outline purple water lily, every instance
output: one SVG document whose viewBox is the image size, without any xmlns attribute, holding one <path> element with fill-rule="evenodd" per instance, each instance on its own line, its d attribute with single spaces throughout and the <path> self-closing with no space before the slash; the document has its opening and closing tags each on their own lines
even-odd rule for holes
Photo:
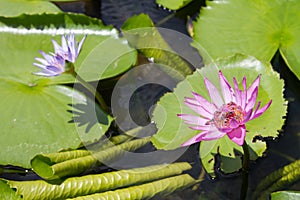
<svg viewBox="0 0 300 200">
<path fill-rule="evenodd" d="M 52 76 L 56 76 L 61 74 L 67 71 L 66 67 L 66 63 L 74 63 L 76 60 L 80 52 L 82 46 L 85 39 L 85 35 L 81 41 L 77 44 L 75 37 L 73 33 L 69 34 L 71 35 L 62 36 L 61 40 L 62 45 L 60 46 L 55 40 L 51 40 L 54 46 L 54 52 L 56 53 L 52 53 L 46 54 L 45 52 L 41 51 L 40 50 L 41 55 L 45 58 L 34 58 L 40 63 L 33 63 L 33 65 L 38 67 L 42 69 L 40 72 L 36 72 L 32 74 L 51 77 Z"/>
<path fill-rule="evenodd" d="M 260 109 L 261 103 L 260 101 L 256 104 L 258 93 L 258 89 L 260 82 L 260 75 L 256 78 L 249 88 L 247 90 L 246 77 L 243 78 L 242 82 L 243 90 L 239 90 L 236 78 L 233 78 L 234 86 L 233 89 L 224 76 L 220 70 L 219 75 L 221 91 L 221 95 L 220 93 L 214 84 L 213 84 L 206 78 L 203 80 L 207 89 L 212 102 L 210 102 L 200 95 L 194 92 L 192 93 L 194 98 L 185 97 L 185 104 L 199 115 L 197 116 L 186 114 L 178 114 L 178 116 L 188 124 L 192 124 L 189 128 L 201 131 L 201 132 L 189 140 L 182 144 L 183 147 L 198 142 L 208 140 L 214 140 L 222 137 L 226 135 L 234 142 L 239 145 L 243 145 L 246 134 L 246 128 L 245 124 L 249 121 L 254 119 L 260 116 L 268 109 L 272 102 L 272 99 L 264 106 Z"/>
</svg>

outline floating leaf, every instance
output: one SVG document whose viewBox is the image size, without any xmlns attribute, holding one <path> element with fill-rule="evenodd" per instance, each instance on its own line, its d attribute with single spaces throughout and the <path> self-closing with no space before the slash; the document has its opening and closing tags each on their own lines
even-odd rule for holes
<svg viewBox="0 0 300 200">
<path fill-rule="evenodd" d="M 280 192 L 275 192 L 271 194 L 271 200 L 296 200 L 300 199 L 300 192 L 298 191 L 278 191 Z"/>
<path fill-rule="evenodd" d="M 177 10 L 183 7 L 192 1 L 193 0 L 156 0 L 156 3 L 161 6 L 162 6 L 171 10 Z"/>
<path fill-rule="evenodd" d="M 216 0 L 212 1 L 207 1 L 207 6 L 201 10 L 199 19 L 194 23 L 195 41 L 204 47 L 213 59 L 231 55 L 235 53 L 243 53 L 247 55 L 251 55 L 263 61 L 270 61 L 278 49 L 293 73 L 300 79 L 300 62 L 299 58 L 300 52 L 300 12 L 300 1 L 293 1 L 281 0 L 273 1 L 257 0 L 253 1 L 243 0 Z"/>
<path fill-rule="evenodd" d="M 277 190 L 283 189 L 299 180 L 300 180 L 300 160 L 298 160 L 294 162 L 279 169 L 275 171 L 270 174 L 260 182 L 255 191 L 253 195 L 255 197 L 259 197 L 263 199 L 268 197 L 271 193 Z"/>
<path fill-rule="evenodd" d="M 76 148 L 83 142 L 87 144 L 99 139 L 106 131 L 111 123 L 112 119 L 90 100 L 80 93 L 67 87 L 57 86 L 53 84 L 74 82 L 74 77 L 66 74 L 52 78 L 43 78 L 31 74 L 39 69 L 32 65 L 35 57 L 40 57 L 39 50 L 54 52 L 51 37 L 60 41 L 60 34 L 74 32 L 79 40 L 84 33 L 88 35 L 76 63 L 76 70 L 88 81 L 112 77 L 129 69 L 136 61 L 136 53 L 126 44 L 126 40 L 117 37 L 117 31 L 111 27 L 104 26 L 101 21 L 81 15 L 60 13 L 61 14 L 24 15 L 13 18 L 0 17 L 0 45 L 2 49 L 0 56 L 1 61 L 0 68 L 0 95 L 2 96 L 0 108 L 2 122 L 0 126 L 3 132 L 0 137 L 0 150 L 2 154 L 0 158 L 0 164 L 5 165 L 9 164 L 21 166 L 26 168 L 30 167 L 29 161 L 35 154 L 55 152 L 63 149 Z M 80 113 L 78 111 L 76 104 L 84 108 Z M 73 116 L 72 112 L 79 113 L 80 116 Z M 76 123 L 80 124 L 79 128 Z"/>
<path fill-rule="evenodd" d="M 187 188 L 197 183 L 197 181 L 187 174 L 183 174 L 185 175 L 181 175 L 160 180 L 136 186 L 128 187 L 130 188 L 119 189 L 114 191 L 110 191 L 103 193 L 101 193 L 85 196 L 74 198 L 74 200 L 91 200 L 95 199 L 99 200 L 112 199 L 133 199 L 137 200 L 148 199 L 152 198 L 155 196 L 162 196 L 170 194 L 174 192 L 182 190 Z"/>
<path fill-rule="evenodd" d="M 63 161 L 65 162 L 56 163 L 51 159 L 53 158 L 46 155 L 41 154 L 37 155 L 31 160 L 31 164 L 34 171 L 41 177 L 48 180 L 58 179 L 67 176 L 76 175 L 81 173 L 90 168 L 94 164 L 98 161 L 105 163 L 109 162 L 122 156 L 125 151 L 133 151 L 143 146 L 149 142 L 150 138 L 141 138 L 143 139 L 138 139 L 123 143 L 101 151 L 95 152 L 94 154 L 76 158 L 69 160 Z"/>
<path fill-rule="evenodd" d="M 84 15 L 60 13 L 60 14 L 24 15 L 13 18 L 6 18 L 0 17 L 0 45 L 3 50 L 0 55 L 1 63 L 0 72 L 0 76 L 6 79 L 10 79 L 27 84 L 43 79 L 51 81 L 46 84 L 61 83 L 65 83 L 74 82 L 74 77 L 68 74 L 64 74 L 60 76 L 52 78 L 43 78 L 31 74 L 39 69 L 32 65 L 35 57 L 41 57 L 39 50 L 47 52 L 53 52 L 53 45 L 50 39 L 54 39 L 60 43 L 61 35 L 73 32 L 79 41 L 83 35 L 87 35 L 81 52 L 75 64 L 77 73 L 87 81 L 91 81 L 113 77 L 126 71 L 136 62 L 136 51 L 129 47 L 126 40 L 117 36 L 117 30 L 109 26 L 104 26 L 100 20 L 88 17 Z"/>
<path fill-rule="evenodd" d="M 153 62 L 161 64 L 162 69 L 175 78 L 179 80 L 182 80 L 184 76 L 192 73 L 193 71 L 190 65 L 179 56 L 180 54 L 174 51 L 168 44 L 161 35 L 159 31 L 169 33 L 169 36 L 180 36 L 183 41 L 184 37 L 175 31 L 171 32 L 166 29 L 158 29 L 154 27 L 153 23 L 148 15 L 144 14 L 140 14 L 132 17 L 126 20 L 122 27 L 122 31 L 129 42 L 129 44 L 135 48 L 147 57 L 153 59 Z M 177 73 L 173 72 L 176 71 Z"/>
<path fill-rule="evenodd" d="M 63 199 L 67 198 L 80 196 L 106 191 L 131 185 L 139 184 L 163 178 L 180 174 L 184 171 L 191 169 L 191 165 L 185 162 L 182 163 L 166 164 L 133 169 L 109 172 L 101 174 L 92 175 L 88 175 L 80 177 L 74 177 L 66 179 L 62 183 L 58 185 L 49 183 L 43 180 L 29 181 L 7 181 L 7 184 L 12 188 L 16 188 L 16 195 L 21 195 L 25 199 L 35 200 L 44 199 Z"/>
<path fill-rule="evenodd" d="M 11 17 L 13 16 L 17 16 L 24 13 L 29 14 L 41 14 L 46 12 L 49 13 L 57 13 L 62 11 L 52 3 L 47 1 L 41 0 L 29 1 L 31 0 L 0 0 L 0 16 Z"/>
<path fill-rule="evenodd" d="M 99 107 L 93 103 L 82 94 L 70 88 L 62 86 L 52 86 L 46 87 L 40 82 L 35 85 L 27 85 L 12 81 L 1 79 L 0 86 L 0 93 L 2 97 L 0 106 L 1 120 L 0 128 L 2 131 L 0 142 L 0 149 L 1 153 L 0 162 L 3 166 L 8 164 L 30 168 L 30 159 L 35 155 L 42 152 L 47 153 L 52 152 L 56 152 L 63 149 L 73 148 L 78 148 L 83 141 L 90 142 L 97 140 L 106 132 L 112 120 L 111 117 L 101 111 Z M 102 123 L 98 123 L 93 126 L 87 134 L 85 130 L 85 126 L 79 127 L 74 123 L 68 123 L 72 118 L 72 113 L 66 111 L 72 109 L 69 104 L 76 103 L 93 105 L 94 110 L 98 110 L 98 116 Z"/>
<path fill-rule="evenodd" d="M 155 109 L 153 115 L 153 120 L 157 123 L 158 132 L 152 138 L 153 144 L 159 149 L 174 149 L 180 147 L 180 145 L 198 133 L 199 132 L 189 128 L 177 115 L 181 113 L 190 114 L 194 114 L 192 110 L 187 107 L 184 103 L 184 97 L 192 97 L 192 92 L 196 92 L 209 99 L 208 93 L 204 84 L 204 77 L 206 77 L 219 88 L 219 80 L 218 71 L 221 70 L 229 82 L 233 85 L 232 78 L 235 77 L 240 82 L 245 75 L 249 84 L 261 73 L 261 83 L 259 89 L 258 99 L 264 106 L 271 98 L 273 101 L 271 107 L 260 117 L 254 120 L 250 121 L 246 124 L 247 129 L 246 140 L 250 148 L 251 158 L 253 161 L 264 152 L 266 148 L 266 143 L 258 140 L 254 142 L 253 139 L 255 136 L 272 137 L 276 137 L 284 121 L 283 117 L 286 112 L 286 103 L 283 97 L 283 81 L 279 79 L 278 74 L 272 70 L 271 66 L 263 63 L 254 58 L 241 55 L 236 55 L 225 59 L 221 59 L 202 68 L 178 84 L 173 93 L 169 93 L 162 97 Z M 205 168 L 209 174 L 214 175 L 213 167 L 215 162 L 213 155 L 220 154 L 222 163 L 221 167 L 225 173 L 229 173 L 241 168 L 240 162 L 240 158 L 235 156 L 234 149 L 242 153 L 242 148 L 234 143 L 226 136 L 217 140 L 205 141 L 200 142 L 200 157 Z M 239 159 L 234 162 L 230 161 L 233 159 Z M 235 166 L 231 166 L 233 162 Z"/>
<path fill-rule="evenodd" d="M 21 196 L 18 196 L 15 191 L 11 188 L 10 187 L 7 183 L 7 181 L 5 180 L 0 179 L 0 199 L 15 200 L 22 200 Z"/>
</svg>

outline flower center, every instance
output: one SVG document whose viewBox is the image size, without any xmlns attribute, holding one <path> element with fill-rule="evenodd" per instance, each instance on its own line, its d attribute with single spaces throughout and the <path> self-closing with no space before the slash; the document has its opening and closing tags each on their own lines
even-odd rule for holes
<svg viewBox="0 0 300 200">
<path fill-rule="evenodd" d="M 236 122 L 241 123 L 244 119 L 244 115 L 245 113 L 242 108 L 235 103 L 234 102 L 230 102 L 221 106 L 217 111 L 215 111 L 213 119 L 210 121 L 219 129 L 230 128 L 235 128 L 230 126 L 233 124 L 230 122 L 234 119 Z"/>
</svg>

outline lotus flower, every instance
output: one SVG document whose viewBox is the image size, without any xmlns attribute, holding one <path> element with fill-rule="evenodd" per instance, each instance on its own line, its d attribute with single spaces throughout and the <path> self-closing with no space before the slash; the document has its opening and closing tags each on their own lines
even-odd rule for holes
<svg viewBox="0 0 300 200">
<path fill-rule="evenodd" d="M 235 143 L 239 145 L 243 145 L 246 134 L 246 123 L 260 116 L 268 109 L 272 102 L 271 99 L 265 106 L 261 107 L 261 102 L 256 103 L 260 81 L 260 75 L 256 78 L 249 88 L 247 90 L 246 77 L 243 78 L 242 83 L 243 90 L 239 89 L 236 78 L 233 78 L 234 87 L 233 89 L 220 70 L 219 72 L 219 77 L 220 81 L 221 93 L 218 90 L 215 85 L 210 82 L 207 78 L 204 78 L 204 82 L 212 102 L 210 102 L 200 95 L 194 92 L 192 93 L 194 98 L 185 97 L 185 104 L 199 115 L 198 116 L 187 114 L 178 114 L 177 116 L 184 120 L 185 124 L 193 125 L 188 128 L 201 131 L 201 132 L 189 140 L 182 144 L 183 147 L 201 141 L 218 139 L 226 135 Z"/>
<path fill-rule="evenodd" d="M 34 63 L 32 64 L 42 69 L 40 72 L 36 72 L 33 74 L 37 75 L 46 76 L 48 77 L 55 76 L 62 74 L 70 69 L 66 69 L 66 63 L 74 63 L 76 60 L 80 52 L 82 46 L 85 39 L 85 35 L 81 40 L 78 45 L 72 32 L 70 35 L 62 36 L 62 43 L 61 47 L 55 40 L 51 40 L 54 46 L 54 52 L 56 53 L 52 53 L 46 54 L 45 52 L 41 51 L 40 52 L 44 58 L 36 58 L 34 59 L 41 63 Z"/>
</svg>

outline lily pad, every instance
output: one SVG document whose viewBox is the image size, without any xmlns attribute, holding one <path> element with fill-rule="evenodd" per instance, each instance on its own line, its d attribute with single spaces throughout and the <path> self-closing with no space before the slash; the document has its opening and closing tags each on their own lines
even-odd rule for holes
<svg viewBox="0 0 300 200">
<path fill-rule="evenodd" d="M 271 200 L 280 200 L 284 199 L 295 200 L 300 199 L 300 192 L 298 191 L 277 191 L 279 192 L 275 192 L 271 194 Z"/>
<path fill-rule="evenodd" d="M 153 144 L 159 149 L 174 149 L 179 147 L 184 142 L 200 132 L 191 129 L 176 115 L 182 113 L 195 115 L 195 113 L 184 104 L 184 97 L 192 97 L 192 92 L 196 92 L 208 99 L 210 99 L 204 84 L 204 77 L 206 77 L 219 88 L 219 82 L 218 71 L 221 70 L 232 86 L 233 84 L 232 77 L 236 77 L 240 84 L 244 76 L 246 76 L 248 85 L 255 80 L 255 78 L 261 73 L 261 83 L 259 89 L 258 99 L 264 106 L 271 98 L 273 101 L 271 107 L 260 117 L 246 123 L 247 130 L 246 141 L 250 147 L 251 159 L 254 160 L 264 152 L 266 148 L 266 143 L 258 140 L 253 142 L 254 136 L 272 137 L 276 137 L 284 122 L 283 116 L 285 116 L 287 107 L 283 95 L 283 81 L 279 79 L 278 74 L 272 70 L 270 65 L 261 62 L 254 58 L 241 55 L 236 55 L 231 57 L 220 59 L 198 70 L 192 75 L 189 76 L 183 81 L 178 84 L 173 93 L 169 93 L 162 97 L 155 109 L 153 115 L 153 119 L 156 123 L 158 131 L 152 138 Z M 200 144 L 200 157 L 204 166 L 208 173 L 214 175 L 213 167 L 215 162 L 215 155 L 218 154 L 221 156 L 221 168 L 226 173 L 232 172 L 240 168 L 240 159 L 235 152 L 243 152 L 242 148 L 224 136 L 221 139 L 209 141 L 202 141 Z M 234 159 L 239 159 L 234 162 L 230 161 Z"/>
<path fill-rule="evenodd" d="M 45 12 L 50 13 L 55 13 L 62 12 L 59 8 L 52 3 L 48 1 L 40 0 L 31 1 L 29 0 L 0 0 L 0 16 L 11 17 L 26 13 L 27 14 L 41 14 Z"/>
<path fill-rule="evenodd" d="M 0 68 L 0 77 L 7 79 L 14 80 L 26 84 L 37 81 L 42 79 L 49 80 L 48 84 L 68 83 L 75 81 L 73 76 L 66 74 L 52 78 L 45 78 L 32 75 L 32 72 L 40 70 L 32 65 L 35 57 L 41 57 L 39 50 L 50 52 L 54 51 L 51 39 L 54 39 L 60 43 L 62 34 L 67 34 L 71 32 L 75 34 L 78 41 L 85 35 L 87 36 L 80 54 L 75 64 L 77 73 L 83 77 L 87 81 L 91 81 L 113 77 L 126 71 L 136 63 L 137 55 L 136 51 L 129 47 L 126 40 L 118 37 L 117 30 L 109 26 L 104 26 L 100 20 L 77 14 L 71 14 L 62 13 L 58 14 L 24 15 L 13 18 L 8 18 L 0 17 L 0 45 L 2 49 L 0 56 L 1 61 Z"/>
<path fill-rule="evenodd" d="M 39 153 L 45 153 L 56 152 L 63 149 L 74 148 L 78 148 L 82 142 L 91 142 L 100 138 L 107 130 L 113 118 L 103 112 L 100 108 L 84 95 L 70 88 L 63 86 L 55 86 L 57 85 L 47 86 L 41 81 L 31 85 L 25 84 L 10 80 L 1 78 L 0 85 L 1 102 L 0 106 L 1 120 L 0 128 L 2 132 L 0 138 L 0 153 L 1 151 L 0 162 L 1 165 L 12 165 L 21 166 L 26 168 L 30 168 L 30 159 L 35 155 Z M 96 118 L 98 117 L 99 122 L 90 127 L 88 133 L 86 130 L 87 124 L 80 126 L 72 122 L 73 114 L 72 104 L 83 104 L 87 106 L 92 106 L 94 112 L 88 113 Z"/>
<path fill-rule="evenodd" d="M 156 3 L 159 5 L 165 7 L 163 8 L 167 8 L 171 10 L 177 10 L 183 7 L 192 1 L 193 0 L 156 0 Z"/>
<path fill-rule="evenodd" d="M 300 52 L 300 12 L 300 1 L 293 1 L 281 0 L 275 1 L 267 0 L 257 0 L 253 1 L 243 0 L 216 0 L 212 1 L 207 1 L 207 7 L 203 8 L 200 13 L 199 19 L 194 23 L 195 41 L 201 44 L 208 52 L 213 59 L 220 57 L 229 56 L 235 53 L 242 53 L 247 55 L 251 55 L 263 61 L 270 61 L 278 49 L 285 60 L 288 66 L 295 75 L 300 79 L 300 62 L 299 58 Z"/>
</svg>

